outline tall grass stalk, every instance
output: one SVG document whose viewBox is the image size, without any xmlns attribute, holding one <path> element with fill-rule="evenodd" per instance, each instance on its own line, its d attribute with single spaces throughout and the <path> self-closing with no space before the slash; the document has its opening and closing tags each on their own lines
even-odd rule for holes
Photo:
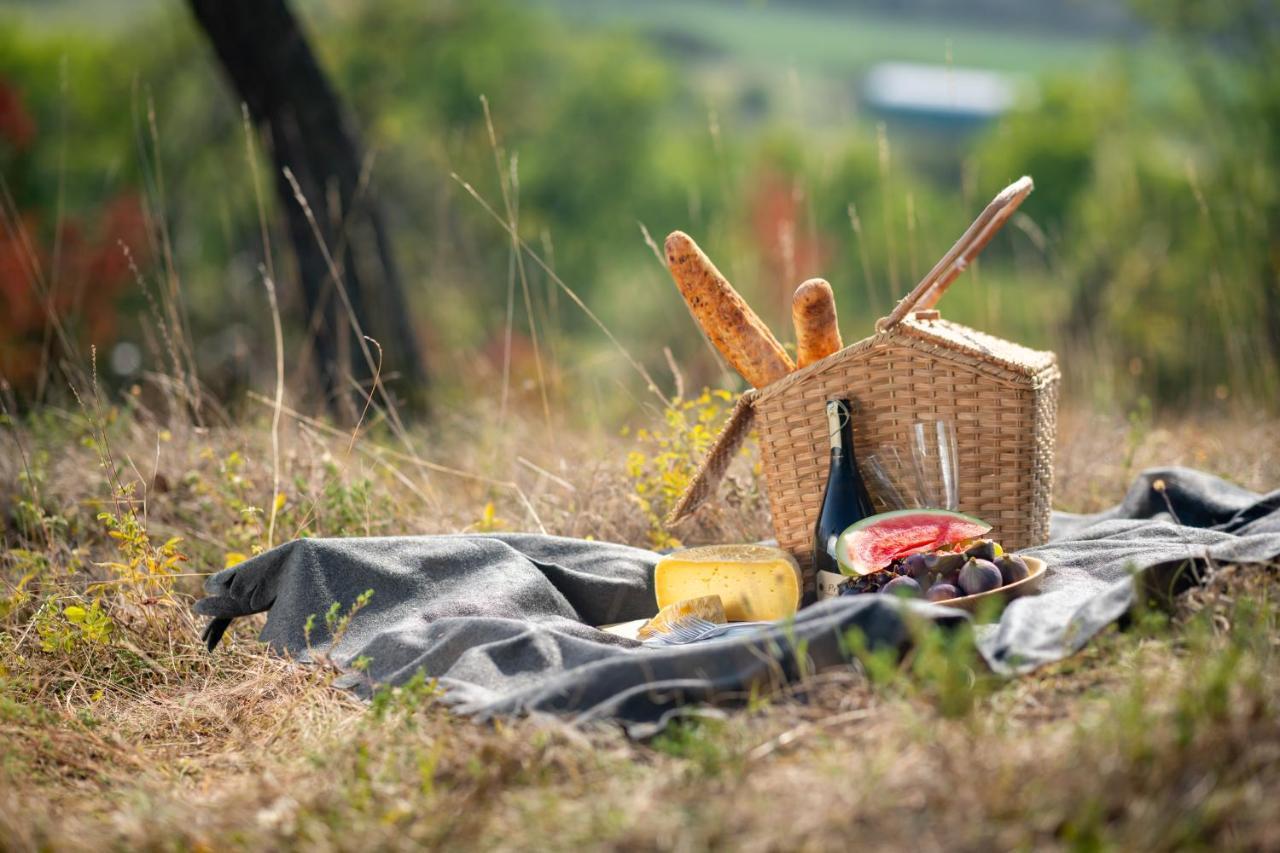
<svg viewBox="0 0 1280 853">
<path fill-rule="evenodd" d="M 671 402 L 651 376 L 648 371 L 621 343 L 618 339 L 578 295 L 510 226 L 509 222 L 500 215 L 475 189 L 472 185 L 463 179 L 456 173 L 451 173 L 451 178 L 463 188 L 482 208 L 491 217 L 516 241 L 521 250 L 527 253 L 529 257 L 570 299 L 601 331 L 628 363 L 645 381 L 646 389 L 660 400 L 664 406 L 669 407 Z"/>
<path fill-rule="evenodd" d="M 507 230 L 511 240 L 511 251 L 520 283 L 526 314 L 528 320 L 536 374 L 547 436 L 554 435 L 546 378 L 543 365 L 537 318 L 533 309 L 528 278 L 525 268 L 523 253 L 519 245 L 518 192 L 519 186 L 516 154 L 512 154 L 508 163 L 504 164 L 503 152 L 498 143 L 487 98 L 482 94 L 480 99 L 506 217 Z M 504 363 L 503 412 L 505 416 L 509 372 L 512 313 L 508 309 Z M 508 297 L 510 310 L 511 293 Z"/>
</svg>

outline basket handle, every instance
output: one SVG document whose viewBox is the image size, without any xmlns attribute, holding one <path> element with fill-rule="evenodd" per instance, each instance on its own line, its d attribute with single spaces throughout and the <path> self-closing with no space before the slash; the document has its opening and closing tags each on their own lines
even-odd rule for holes
<svg viewBox="0 0 1280 853">
<path fill-rule="evenodd" d="M 757 389 L 751 389 L 740 396 L 728 420 L 678 500 L 663 521 L 664 527 L 671 527 L 686 519 L 708 499 L 712 496 L 734 457 L 752 429 L 754 414 L 754 403 L 758 395 Z"/>
<path fill-rule="evenodd" d="M 898 325 L 910 312 L 932 308 L 950 285 L 969 265 L 985 247 L 1034 188 L 1030 176 L 1023 176 L 1000 192 L 987 206 L 968 228 L 956 243 L 916 286 L 895 307 L 890 315 L 877 321 L 876 328 L 879 333 Z"/>
</svg>

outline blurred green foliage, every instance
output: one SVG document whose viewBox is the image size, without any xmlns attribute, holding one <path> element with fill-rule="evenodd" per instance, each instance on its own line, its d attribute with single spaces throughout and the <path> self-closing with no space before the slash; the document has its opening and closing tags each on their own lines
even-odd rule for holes
<svg viewBox="0 0 1280 853">
<path fill-rule="evenodd" d="M 527 291 L 552 396 L 604 417 L 643 395 L 643 387 L 596 327 L 534 263 L 525 263 L 523 285 L 504 230 L 459 184 L 467 181 L 505 219 L 507 194 L 521 235 L 656 376 L 670 377 L 662 349 L 669 346 L 689 386 L 726 382 L 641 233 L 644 225 L 657 242 L 676 227 L 692 233 L 785 341 L 790 291 L 805 277 L 822 274 L 837 290 L 846 342 L 861 336 L 933 264 L 990 196 L 1019 174 L 1032 174 L 1038 187 L 1023 212 L 941 304 L 947 316 L 1010 338 L 1060 350 L 1070 390 L 1121 404 L 1144 394 L 1172 403 L 1276 398 L 1280 323 L 1276 245 L 1280 245 L 1280 84 L 1268 71 L 1280 56 L 1272 21 L 1250 28 L 1228 15 L 1201 22 L 1185 0 L 1144 0 L 1141 9 L 1164 28 L 1158 86 L 1144 63 L 1125 55 L 1068 74 L 1059 63 L 1039 81 L 1037 96 L 977 137 L 918 133 L 858 116 L 833 128 L 809 128 L 771 91 L 755 88 L 735 101 L 708 94 L 693 66 L 638 35 L 578 27 L 544 7 L 499 0 L 307 4 L 300 10 L 371 151 L 372 185 L 382 199 L 442 396 L 502 380 L 510 316 L 512 390 L 536 400 Z M 193 24 L 177 8 L 117 32 L 94 34 L 0 22 L 0 78 L 18 90 L 38 129 L 38 142 L 22 150 L 0 139 L 0 165 L 19 210 L 37 211 L 49 242 L 57 215 L 91 215 L 110 193 L 130 186 L 143 190 L 151 223 L 170 234 L 206 381 L 222 392 L 269 383 L 271 337 L 257 268 L 262 255 L 240 113 Z M 292 349 L 305 337 L 291 293 L 284 233 L 273 234 Z M 123 333 L 146 341 L 145 301 L 132 293 L 121 309 L 136 320 Z M 489 102 L 495 134 L 492 144 L 481 96 Z M 155 104 L 156 137 L 146 115 Z"/>
<path fill-rule="evenodd" d="M 983 152 L 984 168 L 1034 174 L 1038 189 L 1025 208 L 1041 227 L 1048 229 L 1063 286 L 1074 294 L 1060 331 L 1064 345 L 1077 352 L 1092 352 L 1128 376 L 1127 383 L 1152 393 L 1157 399 L 1184 403 L 1241 395 L 1258 401 L 1274 401 L 1280 388 L 1280 184 L 1280 86 L 1271 70 L 1280 55 L 1280 24 L 1273 14 L 1249 15 L 1260 6 L 1251 0 L 1223 4 L 1229 11 L 1186 0 L 1144 0 L 1139 7 L 1165 28 L 1178 57 L 1163 98 L 1154 102 L 1138 97 L 1131 69 L 1118 62 L 1093 76 L 1055 79 L 1046 84 L 1041 102 L 1004 120 Z"/>
</svg>

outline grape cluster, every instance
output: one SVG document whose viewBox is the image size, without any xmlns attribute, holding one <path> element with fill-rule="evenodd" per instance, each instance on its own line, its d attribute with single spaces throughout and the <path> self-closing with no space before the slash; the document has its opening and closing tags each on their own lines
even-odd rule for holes
<svg viewBox="0 0 1280 853">
<path fill-rule="evenodd" d="M 907 570 L 902 560 L 897 560 L 885 569 L 870 574 L 847 577 L 838 587 L 838 595 L 848 595 L 879 592 L 894 578 L 907 575 Z"/>
<path fill-rule="evenodd" d="M 983 539 L 968 543 L 957 550 L 912 555 L 895 560 L 885 569 L 866 575 L 851 577 L 842 582 L 838 588 L 838 595 L 886 593 L 940 602 L 993 590 L 1026 578 L 1030 573 L 1024 561 L 1015 555 L 1007 555 L 993 540 Z"/>
</svg>

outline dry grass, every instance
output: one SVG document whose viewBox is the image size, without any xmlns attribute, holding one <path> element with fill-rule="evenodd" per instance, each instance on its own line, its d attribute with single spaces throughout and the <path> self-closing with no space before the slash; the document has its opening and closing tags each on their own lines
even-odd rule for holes
<svg viewBox="0 0 1280 853">
<path fill-rule="evenodd" d="M 1273 805 L 1280 792 L 1280 624 L 1276 602 L 1280 579 L 1274 569 L 1224 569 L 1208 587 L 1185 596 L 1173 618 L 1148 618 L 1126 633 L 1111 632 L 1074 659 L 1016 682 L 967 677 L 957 705 L 956 668 L 969 665 L 960 655 L 938 657 L 941 674 L 888 668 L 823 674 L 801 695 L 779 696 L 722 720 L 680 726 L 647 745 L 629 742 L 613 729 L 573 730 L 554 718 L 481 725 L 449 715 L 426 684 L 399 690 L 369 709 L 328 686 L 332 672 L 300 669 L 262 652 L 250 623 L 237 627 L 216 656 L 204 654 L 186 607 L 205 572 L 265 541 L 273 470 L 269 428 L 160 428 L 138 407 L 107 418 L 94 449 L 79 442 L 92 431 L 82 416 L 47 414 L 10 432 L 0 459 L 7 546 L 0 628 L 0 847 L 16 849 L 307 847 L 349 849 L 416 847 L 698 849 L 727 846 L 749 849 L 1070 847 L 1275 849 L 1280 843 Z M 646 544 L 650 531 L 623 467 L 632 439 L 582 433 L 530 447 L 521 428 L 475 436 L 470 412 L 459 412 L 414 443 L 469 476 L 449 474 L 380 448 L 377 426 L 348 452 L 348 439 L 293 419 L 281 433 L 281 493 L 274 534 L 430 532 L 507 526 Z M 1148 418 L 1106 419 L 1078 410 L 1063 417 L 1060 503 L 1094 510 L 1116 499 L 1134 472 L 1150 464 L 1191 464 L 1263 489 L 1280 482 L 1280 459 L 1258 449 L 1280 446 L 1280 424 L 1258 418 L 1181 419 L 1157 428 Z M 95 643 L 65 619 L 65 607 L 89 601 L 86 584 L 120 572 L 97 564 L 118 559 L 95 514 L 112 507 L 107 472 L 98 467 L 104 437 L 125 488 L 131 482 L 153 544 L 181 535 L 179 574 L 162 593 L 136 594 L 119 582 L 99 593 L 115 628 Z M 765 522 L 758 497 L 745 486 L 697 530 L 683 532 L 688 540 L 757 535 Z M 55 652 L 41 647 L 60 630 L 73 639 Z"/>
</svg>

